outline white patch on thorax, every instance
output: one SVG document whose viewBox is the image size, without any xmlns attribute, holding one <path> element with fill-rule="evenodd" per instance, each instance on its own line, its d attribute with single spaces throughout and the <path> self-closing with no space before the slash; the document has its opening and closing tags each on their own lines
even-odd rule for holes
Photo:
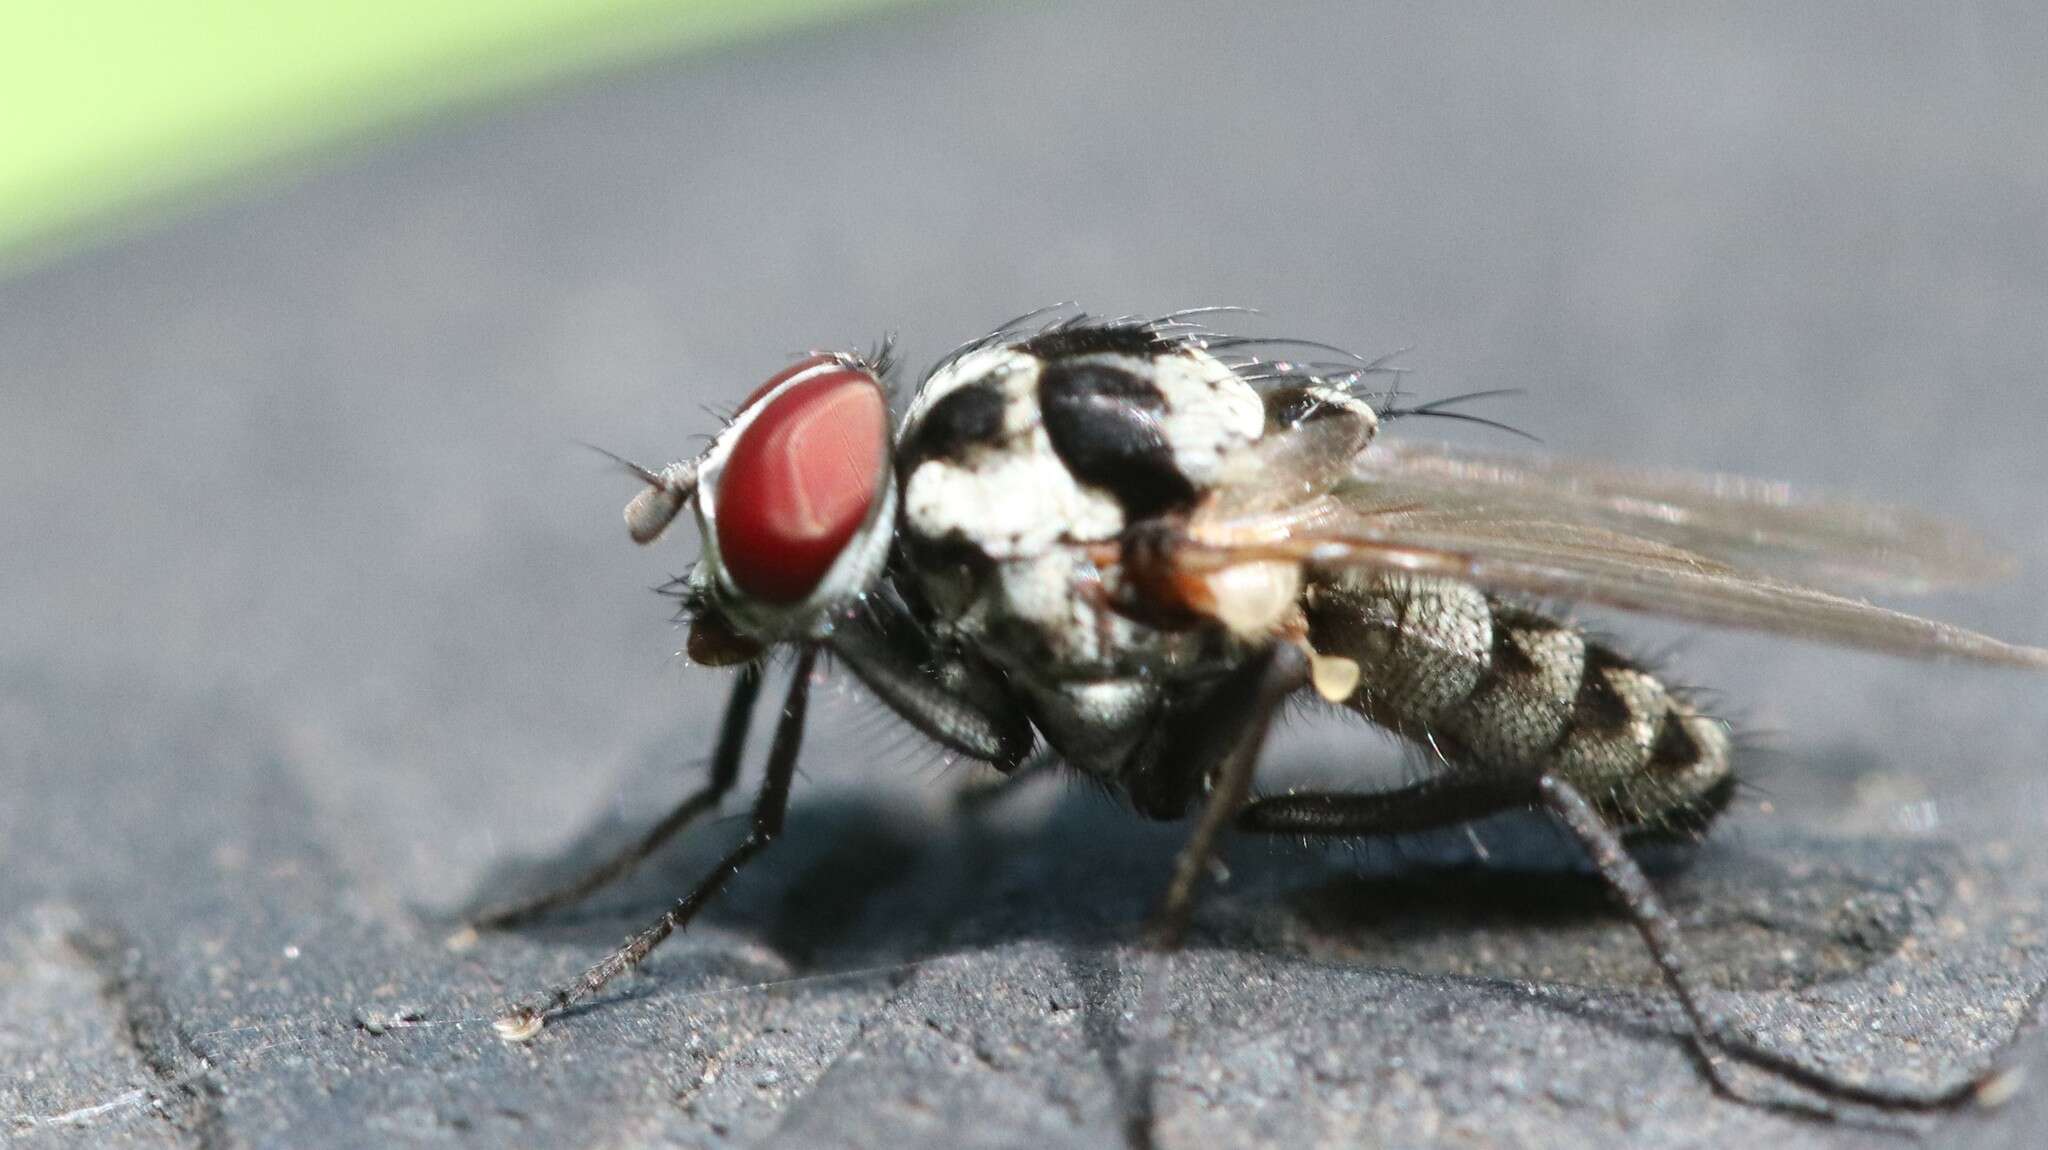
<svg viewBox="0 0 2048 1150">
<path fill-rule="evenodd" d="M 904 427 L 916 425 L 936 402 L 964 386 L 986 380 L 1002 384 L 1008 394 L 1015 395 L 1019 392 L 1013 383 L 1023 383 L 1026 395 L 1034 390 L 1041 361 L 1035 356 L 1004 346 L 974 350 L 935 372 L 921 384 L 905 413 Z"/>
<path fill-rule="evenodd" d="M 1182 473 L 1198 488 L 1214 485 L 1222 479 L 1227 457 L 1260 437 L 1264 428 L 1265 416 L 1262 398 L 1227 366 L 1201 349 L 1190 348 L 1179 354 L 1150 359 L 1142 370 L 1163 396 L 1166 410 L 1159 424 Z"/>
<path fill-rule="evenodd" d="M 937 459 L 920 464 L 905 486 L 905 508 L 911 529 L 928 538 L 962 537 L 997 562 L 1041 556 L 1058 543 L 1113 539 L 1124 528 L 1122 508 L 1104 492 L 1078 484 L 1056 456 L 1042 428 L 1034 428 L 1007 444 L 974 449 L 962 464 Z"/>
<path fill-rule="evenodd" d="M 1121 507 L 1105 492 L 1079 484 L 1056 454 L 1044 427 L 1036 393 L 1041 363 L 1037 357 L 1003 347 L 974 352 L 932 377 L 914 398 L 905 423 L 913 427 L 937 400 L 964 386 L 994 384 L 1005 397 L 1002 437 L 997 442 L 971 445 L 961 460 L 932 459 L 919 464 L 905 482 L 905 510 L 910 528 L 928 538 L 956 537 L 969 541 L 995 562 L 1040 556 L 1060 541 L 1098 541 L 1114 538 L 1125 526 Z"/>
<path fill-rule="evenodd" d="M 905 507 L 910 528 L 929 538 L 957 537 L 975 544 L 995 561 L 1038 555 L 1057 542 L 1092 542 L 1113 538 L 1126 526 L 1120 505 L 1104 491 L 1077 482 L 1056 453 L 1044 428 L 1037 392 L 1042 362 L 1037 356 L 1006 346 L 972 352 L 934 374 L 919 390 L 906 415 L 905 427 L 915 426 L 939 399 L 969 385 L 995 385 L 1005 397 L 1002 439 L 997 443 L 972 445 L 961 460 L 925 460 L 905 480 Z M 1259 395 L 1224 364 L 1197 348 L 1154 358 L 1110 355 L 1098 358 L 1150 381 L 1165 403 L 1157 422 L 1179 469 L 1198 489 L 1220 481 L 1229 458 L 1261 435 L 1265 416 Z"/>
</svg>

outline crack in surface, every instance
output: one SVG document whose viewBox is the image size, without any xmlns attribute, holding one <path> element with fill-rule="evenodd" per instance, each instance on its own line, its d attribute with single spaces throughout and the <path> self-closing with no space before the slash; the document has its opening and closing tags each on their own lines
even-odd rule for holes
<svg viewBox="0 0 2048 1150">
<path fill-rule="evenodd" d="M 196 1145 L 207 1148 L 229 1145 L 221 1110 L 222 1088 L 208 1077 L 215 1065 L 175 1017 L 162 992 L 161 984 L 131 938 L 117 927 L 102 924 L 78 929 L 67 934 L 66 942 L 101 975 L 101 994 L 114 1011 L 131 1045 L 158 1085 L 153 1089 L 139 1089 L 98 1105 L 80 1108 L 60 1117 L 77 1125 L 130 1104 L 152 1104 L 176 1126 L 194 1136 Z"/>
<path fill-rule="evenodd" d="M 803 1088 L 779 1112 L 769 1130 L 769 1138 L 783 1134 L 792 1120 L 802 1111 L 806 1101 L 828 1077 L 855 1053 L 866 1049 L 866 1041 L 873 1023 L 887 1011 L 903 1001 L 917 983 L 922 970 L 933 963 L 944 961 L 953 956 L 940 956 L 934 959 L 919 961 L 896 968 L 892 975 L 896 980 L 889 992 L 860 1015 L 848 1037 Z"/>
</svg>

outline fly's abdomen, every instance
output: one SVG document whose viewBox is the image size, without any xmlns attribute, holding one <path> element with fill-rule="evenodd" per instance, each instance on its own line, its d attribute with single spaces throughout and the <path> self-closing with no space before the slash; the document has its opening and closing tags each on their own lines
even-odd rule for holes
<svg viewBox="0 0 2048 1150">
<path fill-rule="evenodd" d="M 1311 643 L 1318 652 L 1357 661 L 1362 676 L 1346 704 L 1372 721 L 1420 744 L 1436 766 L 1465 780 L 1505 786 L 1553 772 L 1588 795 L 1618 824 L 1643 830 L 1696 826 L 1724 807 L 1732 790 L 1727 731 L 1642 667 L 1565 622 L 1499 600 L 1455 581 L 1361 572 L 1339 572 L 1313 580 L 1305 596 Z"/>
</svg>

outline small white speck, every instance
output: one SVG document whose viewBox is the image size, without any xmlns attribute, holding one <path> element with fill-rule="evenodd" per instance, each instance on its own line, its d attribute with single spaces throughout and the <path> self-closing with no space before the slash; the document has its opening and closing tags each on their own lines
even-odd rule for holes
<svg viewBox="0 0 2048 1150">
<path fill-rule="evenodd" d="M 283 957 L 288 960 L 297 960 L 301 955 L 301 951 L 299 947 L 295 945 L 288 945 L 283 948 L 282 953 Z"/>
<path fill-rule="evenodd" d="M 536 1012 L 519 1011 L 497 1019 L 493 1024 L 493 1029 L 500 1039 L 513 1043 L 524 1043 L 539 1034 L 544 1024 L 544 1016 Z"/>
<path fill-rule="evenodd" d="M 2026 1075 L 2024 1067 L 2014 1066 L 1997 1071 L 1978 1083 L 1975 1092 L 1975 1101 L 1984 1108 L 1997 1108 L 2005 1105 L 2018 1095 L 2025 1083 Z"/>
</svg>

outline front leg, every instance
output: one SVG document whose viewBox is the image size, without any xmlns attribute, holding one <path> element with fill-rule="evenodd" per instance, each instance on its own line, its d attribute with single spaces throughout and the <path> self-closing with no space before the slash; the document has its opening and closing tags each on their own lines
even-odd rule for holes
<svg viewBox="0 0 2048 1150">
<path fill-rule="evenodd" d="M 702 815 L 715 808 L 737 780 L 754 706 L 763 680 L 759 662 L 742 665 L 728 701 L 711 762 L 710 777 L 641 838 L 616 855 L 572 881 L 513 904 L 482 912 L 473 919 L 472 926 L 482 930 L 496 930 L 520 924 L 579 901 L 627 873 Z"/>
<path fill-rule="evenodd" d="M 551 989 L 537 1000 L 513 1006 L 496 1024 L 501 1037 L 521 1042 L 537 1034 L 546 1015 L 557 1013 L 596 993 L 612 979 L 639 965 L 655 947 L 694 918 L 737 872 L 777 837 L 782 829 L 804 728 L 811 677 L 818 650 L 806 645 L 798 655 L 783 710 L 771 746 L 765 777 L 754 804 L 749 833 L 700 883 L 656 920 L 571 982 Z"/>
<path fill-rule="evenodd" d="M 966 658 L 941 659 L 915 628 L 893 617 L 887 600 L 870 598 L 869 613 L 841 622 L 823 642 L 881 701 L 919 731 L 950 750 L 991 763 L 1007 774 L 1028 759 L 1036 738 L 1030 721 L 1008 694 L 996 672 Z"/>
</svg>

